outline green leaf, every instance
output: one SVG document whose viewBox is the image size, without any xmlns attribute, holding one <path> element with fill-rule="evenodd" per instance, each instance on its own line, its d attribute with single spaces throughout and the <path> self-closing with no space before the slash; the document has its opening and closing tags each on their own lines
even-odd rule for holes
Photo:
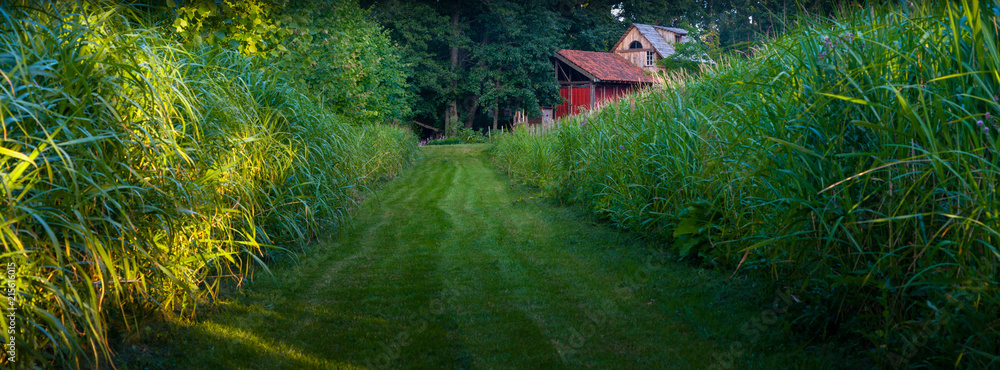
<svg viewBox="0 0 1000 370">
<path fill-rule="evenodd" d="M 929 83 L 944 80 L 963 76 L 976 74 L 989 73 L 986 71 L 976 71 L 978 72 L 973 72 L 957 73 L 939 77 L 929 80 L 926 82 Z"/>
<path fill-rule="evenodd" d="M 33 165 L 38 166 L 35 162 L 27 156 L 22 153 L 2 147 L 0 147 L 0 154 L 16 158 L 30 163 Z"/>
<path fill-rule="evenodd" d="M 208 3 L 204 3 L 199 4 L 198 9 L 199 14 L 203 17 L 207 17 L 211 14 L 211 10 L 209 7 Z"/>
<path fill-rule="evenodd" d="M 799 145 L 783 140 L 771 137 L 764 137 L 767 139 L 778 143 L 792 148 L 800 152 L 817 157 L 818 159 L 822 157 L 814 151 Z"/>
<path fill-rule="evenodd" d="M 678 237 L 683 235 L 692 234 L 696 234 L 700 232 L 701 226 L 704 222 L 700 220 L 693 218 L 686 218 L 680 222 L 674 230 L 673 235 L 674 237 Z"/>
<path fill-rule="evenodd" d="M 867 105 L 872 105 L 868 101 L 864 100 L 840 95 L 817 92 L 817 94 L 825 96 L 843 100 L 858 104 Z"/>
<path fill-rule="evenodd" d="M 697 247 L 699 243 L 699 240 L 695 238 L 691 238 L 681 244 L 678 250 L 681 256 L 687 256 L 691 254 L 693 249 Z"/>
<path fill-rule="evenodd" d="M 173 21 L 173 25 L 175 28 L 176 32 L 181 33 L 179 32 L 184 32 L 184 29 L 189 25 L 187 21 L 183 18 L 176 18 L 174 22 Z"/>
</svg>

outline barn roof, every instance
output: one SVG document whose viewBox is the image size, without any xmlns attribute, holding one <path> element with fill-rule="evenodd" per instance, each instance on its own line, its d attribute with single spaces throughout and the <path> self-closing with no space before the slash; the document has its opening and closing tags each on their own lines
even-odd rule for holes
<svg viewBox="0 0 1000 370">
<path fill-rule="evenodd" d="M 564 49 L 557 52 L 557 58 L 570 65 L 591 77 L 601 81 L 612 82 L 647 83 L 655 82 L 652 78 L 646 75 L 642 69 L 629 62 L 621 56 L 613 53 L 597 52 Z"/>
<path fill-rule="evenodd" d="M 688 31 L 684 29 L 680 28 L 671 27 L 657 26 L 654 25 L 653 27 L 658 29 L 662 29 L 685 36 L 688 34 Z"/>
</svg>

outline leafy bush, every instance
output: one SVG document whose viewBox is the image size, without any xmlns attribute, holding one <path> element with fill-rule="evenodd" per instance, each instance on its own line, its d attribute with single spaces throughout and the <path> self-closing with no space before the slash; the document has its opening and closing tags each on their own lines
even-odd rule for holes
<svg viewBox="0 0 1000 370">
<path fill-rule="evenodd" d="M 0 68 L 6 83 L 0 91 L 0 118 L 5 123 L 0 165 L 4 188 L 0 189 L 0 239 L 4 247 L 0 260 L 15 264 L 17 309 L 16 324 L 17 362 L 23 365 L 79 367 L 85 362 L 98 363 L 109 356 L 108 331 L 134 327 L 137 319 L 152 313 L 192 315 L 198 299 L 214 293 L 222 279 L 248 277 L 251 264 L 260 264 L 278 250 L 302 245 L 337 225 L 367 185 L 395 174 L 412 160 L 417 145 L 411 132 L 390 126 L 353 126 L 313 102 L 275 71 L 236 52 L 214 49 L 190 51 L 161 36 L 165 31 L 136 24 L 127 9 L 112 10 L 81 2 L 68 8 L 45 2 L 33 10 L 0 8 Z"/>
<path fill-rule="evenodd" d="M 693 41 L 675 44 L 675 53 L 667 57 L 657 61 L 658 66 L 666 68 L 669 71 L 673 71 L 682 70 L 687 73 L 696 73 L 700 72 L 703 61 L 710 61 L 708 46 L 698 41 Z M 691 33 L 693 37 L 697 33 L 692 30 Z"/>
<path fill-rule="evenodd" d="M 446 138 L 444 139 L 431 140 L 424 145 L 446 145 L 461 144 L 463 143 L 461 139 L 457 138 Z"/>
<path fill-rule="evenodd" d="M 461 143 L 470 144 L 484 143 L 487 142 L 487 138 L 477 131 L 467 128 L 462 128 L 456 132 L 456 134 L 450 137 L 443 136 L 443 135 L 436 138 L 430 138 L 422 142 L 421 145 L 440 145 L 463 144 Z"/>
<path fill-rule="evenodd" d="M 484 143 L 488 140 L 479 132 L 468 128 L 463 128 L 456 131 L 455 137 L 459 138 L 464 143 L 474 144 L 475 143 Z"/>
<path fill-rule="evenodd" d="M 797 313 L 795 327 L 829 336 L 847 334 L 868 340 L 867 352 L 888 366 L 911 365 L 988 368 L 1000 359 L 1000 298 L 996 273 L 1000 272 L 1000 198 L 996 187 L 1000 180 L 998 130 L 1000 126 L 1000 55 L 996 22 L 1000 21 L 1000 2 L 994 1 L 985 9 L 977 2 L 901 5 L 907 8 L 881 8 L 840 15 L 837 20 L 806 20 L 799 28 L 768 44 L 749 60 L 728 60 L 681 85 L 650 89 L 586 116 L 572 117 L 544 136 L 516 132 L 495 138 L 492 153 L 496 165 L 525 182 L 546 188 L 553 194 L 583 203 L 618 225 L 662 238 L 681 255 L 738 271 L 756 271 L 777 277 L 796 288 L 804 303 Z"/>
</svg>

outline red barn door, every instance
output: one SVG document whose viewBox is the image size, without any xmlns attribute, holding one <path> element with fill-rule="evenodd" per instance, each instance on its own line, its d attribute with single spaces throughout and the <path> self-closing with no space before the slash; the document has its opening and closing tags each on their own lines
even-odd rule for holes
<svg viewBox="0 0 1000 370">
<path fill-rule="evenodd" d="M 580 112 L 582 108 L 591 109 L 591 86 L 584 87 L 573 87 L 570 95 L 570 87 L 561 87 L 559 91 L 560 95 L 566 102 L 556 107 L 554 118 L 557 119 L 570 115 L 576 114 Z M 603 91 L 602 87 L 595 87 L 595 103 L 600 101 L 601 93 Z"/>
<path fill-rule="evenodd" d="M 572 114 L 576 114 L 580 112 L 580 108 L 590 108 L 591 102 L 590 93 L 591 89 L 588 85 L 587 87 L 583 87 L 573 88 L 572 105 L 573 107 Z"/>
</svg>

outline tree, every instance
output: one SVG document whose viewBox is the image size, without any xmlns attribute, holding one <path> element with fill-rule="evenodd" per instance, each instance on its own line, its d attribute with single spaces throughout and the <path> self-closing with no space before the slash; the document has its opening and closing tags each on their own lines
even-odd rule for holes
<svg viewBox="0 0 1000 370">
<path fill-rule="evenodd" d="M 538 108 L 540 104 L 553 105 L 559 93 L 553 80 L 554 69 L 549 59 L 558 50 L 559 36 L 563 30 L 556 13 L 543 8 L 536 2 L 522 4 L 512 1 L 494 1 L 487 5 L 486 11 L 476 19 L 472 42 L 467 48 L 470 52 L 470 64 L 466 89 L 476 102 L 468 105 L 470 110 L 466 116 L 465 127 L 470 128 L 478 107 L 488 107 L 497 111 L 501 105 L 526 109 L 534 114 L 540 114 Z"/>
<path fill-rule="evenodd" d="M 450 67 L 450 49 L 452 28 L 450 15 L 426 2 L 385 0 L 377 4 L 367 4 L 371 17 L 381 23 L 386 29 L 389 35 L 399 46 L 404 65 L 406 69 L 409 93 L 407 103 L 411 107 L 414 118 L 437 125 L 444 121 L 444 108 L 453 92 L 452 82 L 458 79 Z"/>
<path fill-rule="evenodd" d="M 611 10 L 620 8 L 622 0 L 605 0 L 583 1 L 564 0 L 558 2 L 556 7 L 561 22 L 565 23 L 566 29 L 563 34 L 561 40 L 562 47 L 569 49 L 608 52 L 614 44 L 628 28 L 628 23 L 618 18 Z"/>
<path fill-rule="evenodd" d="M 307 91 L 320 97 L 326 107 L 355 121 L 364 122 L 405 122 L 411 117 L 409 91 L 406 79 L 408 72 L 400 53 L 400 49 L 381 26 L 371 20 L 368 12 L 360 7 L 356 0 L 317 1 L 293 1 L 279 18 L 291 30 L 281 46 L 283 50 L 276 60 L 278 66 L 296 78 Z"/>
<path fill-rule="evenodd" d="M 554 104 L 558 96 L 555 86 L 553 67 L 549 59 L 559 48 L 566 24 L 554 10 L 556 2 L 531 2 L 527 4 L 506 0 L 467 2 L 412 1 L 385 0 L 371 3 L 373 16 L 390 30 L 390 35 L 405 49 L 406 61 L 412 68 L 409 81 L 414 99 L 413 106 L 418 119 L 427 120 L 451 133 L 461 126 L 471 127 L 483 108 L 497 110 L 501 107 L 524 108 L 537 111 L 538 104 Z"/>
</svg>

